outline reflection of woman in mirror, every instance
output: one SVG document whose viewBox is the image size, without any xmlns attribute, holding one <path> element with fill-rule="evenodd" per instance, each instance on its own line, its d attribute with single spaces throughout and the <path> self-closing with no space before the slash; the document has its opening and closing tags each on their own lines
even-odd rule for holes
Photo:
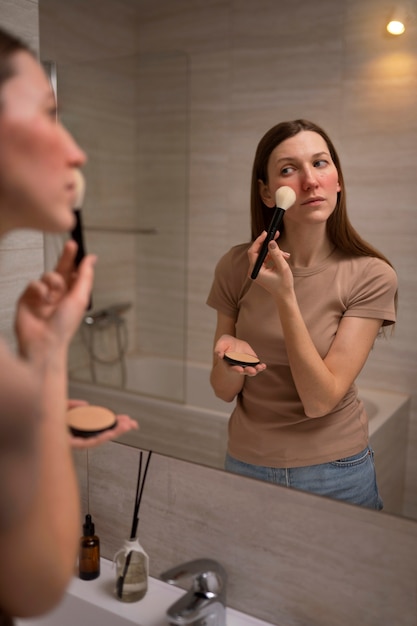
<svg viewBox="0 0 417 626">
<path fill-rule="evenodd" d="M 393 324 L 396 318 L 397 277 L 388 260 L 355 232 L 347 217 L 345 185 L 338 156 L 327 134 L 318 126 L 303 119 L 279 124 L 268 131 L 258 145 L 253 166 L 251 196 L 252 244 L 235 245 L 218 263 L 207 303 L 218 311 L 211 384 L 217 396 L 228 402 L 237 399 L 229 424 L 228 451 L 225 466 L 230 471 L 376 509 L 382 509 L 382 502 L 377 489 L 372 451 L 368 439 L 368 420 L 362 403 L 358 398 L 355 382 L 382 327 Z M 292 187 L 297 200 L 286 212 L 278 239 L 269 244 L 267 257 L 256 279 L 249 278 L 275 209 L 275 191 L 282 186 Z M 257 355 L 261 361 L 258 365 L 244 367 L 228 363 L 223 357 L 227 351 Z"/>
<path fill-rule="evenodd" d="M 67 397 L 67 359 L 69 345 L 84 314 L 92 285 L 95 258 L 87 255 L 75 273 L 74 268 L 76 245 L 73 241 L 67 243 L 55 269 L 27 286 L 18 302 L 15 321 L 17 356 L 1 341 L 0 349 L 0 624 L 10 623 L 3 613 L 25 617 L 45 612 L 58 602 L 73 574 L 80 532 L 79 496 L 73 464 L 71 446 L 83 447 L 81 442 L 70 438 L 66 424 L 66 412 L 70 403 Z M 0 29 L 0 236 L 21 228 L 52 232 L 67 232 L 72 228 L 74 219 L 72 209 L 75 197 L 75 170 L 85 163 L 85 154 L 56 119 L 56 105 L 49 82 L 37 60 L 22 42 Z M 133 427 L 129 417 L 123 416 L 111 435 L 116 435 Z M 96 445 L 110 437 L 109 432 L 87 444 Z"/>
</svg>

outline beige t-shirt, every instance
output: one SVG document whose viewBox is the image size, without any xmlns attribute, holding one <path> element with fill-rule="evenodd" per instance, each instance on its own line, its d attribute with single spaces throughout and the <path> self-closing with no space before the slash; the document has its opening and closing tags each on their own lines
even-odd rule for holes
<svg viewBox="0 0 417 626">
<path fill-rule="evenodd" d="M 268 292 L 249 278 L 247 250 L 250 244 L 241 244 L 234 247 L 220 259 L 216 267 L 214 280 L 206 304 L 236 320 L 236 336 L 250 344 L 267 369 L 255 377 L 247 377 L 229 421 L 228 451 L 233 457 L 248 463 L 272 467 L 293 467 L 319 464 L 349 456 L 361 451 L 368 444 L 368 419 L 354 384 L 330 414 L 319 418 L 307 418 L 292 377 L 279 317 L 275 303 Z M 293 268 L 295 293 L 304 320 L 316 348 L 323 359 L 329 350 L 343 316 L 349 316 L 382 319 L 384 325 L 393 324 L 396 320 L 394 298 L 397 288 L 396 272 L 386 263 L 374 257 L 353 257 L 336 250 L 322 264 L 311 268 Z"/>
</svg>

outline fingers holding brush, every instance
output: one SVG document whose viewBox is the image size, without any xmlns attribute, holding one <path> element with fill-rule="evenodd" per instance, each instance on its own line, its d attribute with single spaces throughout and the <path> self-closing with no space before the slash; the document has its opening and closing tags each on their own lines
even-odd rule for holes
<svg viewBox="0 0 417 626">
<path fill-rule="evenodd" d="M 284 289 L 292 289 L 293 285 L 293 276 L 288 261 L 290 254 L 280 249 L 275 239 L 268 243 L 268 252 L 262 265 L 260 265 L 256 282 L 274 296 L 282 294 Z M 264 232 L 252 245 L 248 251 L 248 255 L 250 263 L 250 267 L 253 267 L 258 258 L 258 251 L 264 240 Z"/>
</svg>

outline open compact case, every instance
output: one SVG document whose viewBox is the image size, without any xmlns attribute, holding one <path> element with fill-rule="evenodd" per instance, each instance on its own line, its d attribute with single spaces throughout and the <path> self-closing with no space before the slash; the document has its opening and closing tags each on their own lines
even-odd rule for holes
<svg viewBox="0 0 417 626">
<path fill-rule="evenodd" d="M 229 364 L 234 365 L 238 365 L 243 367 L 250 366 L 254 366 L 260 363 L 259 359 L 255 356 L 243 353 L 237 352 L 226 352 L 224 355 L 224 360 L 228 362 Z"/>
<path fill-rule="evenodd" d="M 71 432 L 74 436 L 86 438 L 95 436 L 115 426 L 117 421 L 114 413 L 110 410 L 104 407 L 91 405 L 83 405 L 69 409 L 67 413 L 67 425 Z"/>
</svg>

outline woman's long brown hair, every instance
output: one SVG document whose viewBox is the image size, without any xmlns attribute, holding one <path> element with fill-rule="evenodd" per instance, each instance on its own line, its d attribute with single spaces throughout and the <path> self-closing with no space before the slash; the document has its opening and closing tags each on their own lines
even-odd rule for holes
<svg viewBox="0 0 417 626">
<path fill-rule="evenodd" d="M 27 52 L 36 58 L 35 54 L 32 51 L 24 42 L 14 35 L 6 31 L 2 28 L 0 28 L 0 90 L 2 89 L 3 83 L 14 75 L 13 60 L 14 54 L 23 51 Z M 0 108 L 1 106 L 1 96 L 0 98 Z"/>
</svg>

